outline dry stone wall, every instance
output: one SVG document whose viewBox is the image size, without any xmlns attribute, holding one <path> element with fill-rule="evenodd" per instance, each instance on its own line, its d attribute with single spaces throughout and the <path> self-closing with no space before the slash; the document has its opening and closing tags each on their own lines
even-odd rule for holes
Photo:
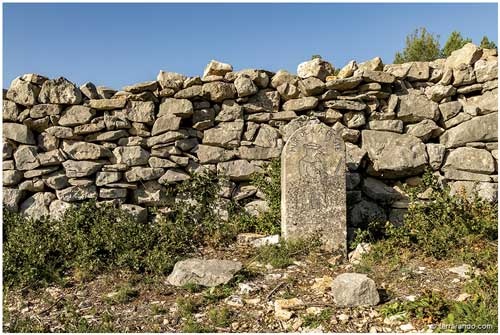
<svg viewBox="0 0 500 335">
<path fill-rule="evenodd" d="M 35 74 L 27 74 L 15 79 L 3 94 L 3 198 L 5 207 L 32 216 L 59 215 L 72 204 L 89 199 L 113 202 L 144 220 L 146 207 L 160 204 L 164 198 L 165 186 L 189 179 L 191 173 L 210 170 L 227 175 L 231 181 L 223 190 L 221 197 L 247 203 L 246 208 L 254 215 L 267 208 L 262 193 L 247 183 L 251 175 L 262 170 L 270 160 L 280 157 L 283 146 L 294 131 L 303 125 L 322 123 L 338 132 L 346 143 L 348 224 L 350 228 L 362 226 L 375 218 L 399 222 L 409 203 L 401 188 L 401 183 L 418 184 L 418 178 L 428 166 L 455 192 L 462 186 L 469 191 L 474 189 L 490 201 L 497 201 L 497 174 L 498 66 L 496 50 L 484 49 L 468 44 L 447 58 L 434 61 L 384 65 L 378 57 L 360 64 L 352 61 L 334 75 L 333 65 L 317 58 L 300 64 L 295 75 L 285 71 L 246 70 L 233 71 L 232 65 L 211 61 L 201 77 L 189 77 L 176 73 L 160 71 L 156 80 L 128 86 L 119 91 L 86 83 L 79 88 L 65 78 L 51 79 Z"/>
</svg>

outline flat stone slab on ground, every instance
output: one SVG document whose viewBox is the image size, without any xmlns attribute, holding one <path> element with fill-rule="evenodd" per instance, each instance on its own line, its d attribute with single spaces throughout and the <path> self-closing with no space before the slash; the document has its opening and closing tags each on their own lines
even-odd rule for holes
<svg viewBox="0 0 500 335">
<path fill-rule="evenodd" d="M 168 283 L 175 286 L 182 286 L 189 283 L 192 284 L 196 284 L 204 286 L 213 287 L 221 284 L 225 284 L 232 279 L 234 274 L 242 269 L 242 263 L 236 261 L 212 259 L 208 260 L 203 259 L 191 258 L 176 263 L 172 272 L 167 279 Z"/>
</svg>

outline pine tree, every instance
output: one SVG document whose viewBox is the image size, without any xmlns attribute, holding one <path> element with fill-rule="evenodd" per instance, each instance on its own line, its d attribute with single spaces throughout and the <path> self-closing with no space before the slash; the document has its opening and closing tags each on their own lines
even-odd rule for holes
<svg viewBox="0 0 500 335">
<path fill-rule="evenodd" d="M 473 41 L 469 38 L 464 39 L 461 34 L 461 33 L 457 31 L 453 31 L 450 35 L 443 48 L 441 52 L 441 56 L 446 58 L 446 57 L 450 56 L 452 52 L 461 48 L 466 44 L 471 42 Z"/>
<path fill-rule="evenodd" d="M 397 64 L 414 61 L 431 61 L 437 59 L 440 55 L 439 35 L 435 36 L 422 27 L 422 28 L 416 30 L 411 34 L 406 37 L 406 45 L 402 52 L 397 52 L 395 55 L 394 63 Z"/>
<path fill-rule="evenodd" d="M 488 37 L 484 35 L 481 41 L 480 46 L 482 48 L 492 49 L 496 49 L 497 48 L 496 44 L 492 41 L 489 41 Z"/>
</svg>

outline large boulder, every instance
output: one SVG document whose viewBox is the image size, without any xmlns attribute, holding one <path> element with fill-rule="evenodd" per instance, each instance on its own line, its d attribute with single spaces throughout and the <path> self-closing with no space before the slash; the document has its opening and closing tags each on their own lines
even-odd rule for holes
<svg viewBox="0 0 500 335">
<path fill-rule="evenodd" d="M 20 206 L 20 213 L 25 216 L 30 217 L 36 220 L 41 219 L 50 215 L 49 205 L 56 197 L 53 193 L 47 192 L 40 192 L 34 194 L 25 200 Z"/>
<path fill-rule="evenodd" d="M 96 199 L 98 195 L 97 190 L 95 185 L 76 185 L 78 186 L 73 186 L 60 190 L 56 190 L 57 198 L 62 201 L 67 202 L 73 202 L 86 200 L 91 199 Z"/>
<path fill-rule="evenodd" d="M 447 157 L 443 166 L 443 170 L 452 169 L 476 173 L 489 174 L 493 173 L 495 170 L 495 162 L 490 152 L 484 149 L 479 149 L 468 147 L 461 147 L 451 151 Z"/>
<path fill-rule="evenodd" d="M 58 199 L 56 199 L 51 202 L 49 207 L 50 215 L 51 219 L 56 220 L 61 220 L 64 216 L 65 212 L 71 208 L 73 206 L 69 203 Z"/>
<path fill-rule="evenodd" d="M 498 140 L 498 113 L 491 113 L 486 115 L 473 118 L 458 125 L 444 132 L 440 137 L 440 143 L 446 146 L 446 148 L 453 148 L 465 145 L 466 143 L 473 142 L 492 142 Z"/>
<path fill-rule="evenodd" d="M 306 79 L 304 78 L 315 77 L 320 79 L 324 82 L 327 76 L 333 75 L 334 69 L 330 63 L 319 58 L 316 58 L 309 61 L 304 62 L 298 65 L 297 71 L 297 75 L 301 78 Z"/>
<path fill-rule="evenodd" d="M 219 62 L 215 60 L 211 60 L 210 62 L 205 68 L 203 75 L 203 77 L 211 76 L 215 75 L 216 76 L 223 76 L 227 73 L 233 71 L 233 69 L 232 65 L 225 63 Z"/>
<path fill-rule="evenodd" d="M 154 136 L 170 131 L 178 130 L 180 127 L 180 125 L 182 118 L 174 115 L 164 115 L 166 116 L 158 117 L 154 123 L 152 128 L 151 135 Z"/>
<path fill-rule="evenodd" d="M 42 86 L 38 99 L 40 102 L 45 103 L 63 104 L 74 105 L 80 104 L 82 100 L 82 94 L 78 87 L 66 79 L 62 77 L 59 78 L 45 81 Z"/>
<path fill-rule="evenodd" d="M 93 174 L 97 172 L 104 164 L 90 161 L 82 161 L 68 160 L 62 163 L 65 170 L 67 177 L 72 178 L 76 178 L 85 177 Z"/>
<path fill-rule="evenodd" d="M 233 151 L 230 151 L 220 147 L 205 145 L 199 145 L 196 152 L 198 158 L 201 164 L 214 163 L 222 162 L 229 160 L 233 158 L 235 154 Z"/>
<path fill-rule="evenodd" d="M 397 118 L 407 123 L 416 123 L 421 121 L 425 119 L 429 119 L 437 121 L 439 117 L 439 109 L 437 103 L 426 98 L 426 96 L 422 94 L 411 93 L 407 95 L 403 95 L 399 97 L 399 109 L 397 112 Z"/>
<path fill-rule="evenodd" d="M 78 160 L 95 160 L 105 156 L 109 155 L 110 153 L 108 149 L 102 146 L 97 144 L 84 142 L 82 140 L 77 142 L 73 142 L 67 144 L 63 143 L 62 149 L 71 159 Z"/>
<path fill-rule="evenodd" d="M 29 111 L 29 114 L 31 118 L 43 118 L 47 116 L 52 116 L 59 115 L 62 109 L 62 106 L 55 104 L 39 104 L 31 107 Z"/>
<path fill-rule="evenodd" d="M 19 208 L 19 203 L 23 197 L 24 191 L 22 191 L 16 188 L 13 188 L 3 187 L 2 192 L 3 190 L 3 201 L 4 209 L 7 209 L 14 212 L 18 212 Z"/>
<path fill-rule="evenodd" d="M 244 123 L 241 119 L 233 122 L 223 122 L 216 126 L 205 131 L 203 139 L 203 144 L 210 145 L 219 146 L 227 148 L 233 148 L 239 146 L 244 127 Z"/>
<path fill-rule="evenodd" d="M 139 146 L 121 146 L 113 149 L 113 155 L 115 159 L 117 164 L 123 163 L 128 166 L 147 165 L 150 155 L 149 151 L 146 150 Z"/>
<path fill-rule="evenodd" d="M 375 173 L 387 178 L 397 178 L 419 174 L 423 171 L 428 160 L 425 144 L 419 139 L 411 135 L 369 130 L 362 130 L 362 148 L 366 150 L 371 161 Z"/>
<path fill-rule="evenodd" d="M 22 145 L 14 152 L 14 158 L 16 165 L 16 169 L 23 171 L 27 170 L 31 170 L 35 169 L 40 166 L 40 163 L 37 156 L 37 147 L 33 146 Z"/>
<path fill-rule="evenodd" d="M 181 117 L 190 117 L 193 113 L 193 106 L 192 102 L 186 99 L 167 98 L 160 104 L 159 111 L 157 117 L 160 117 L 170 115 Z"/>
<path fill-rule="evenodd" d="M 3 123 L 3 136 L 6 138 L 22 144 L 29 144 L 33 145 L 36 144 L 35 139 L 32 132 L 26 125 L 15 123 Z"/>
<path fill-rule="evenodd" d="M 465 46 L 460 49 L 453 51 L 450 56 L 446 59 L 445 63 L 445 67 L 453 69 L 463 64 L 468 65 L 472 65 L 481 58 L 483 52 L 482 49 L 471 43 L 467 43 Z"/>
<path fill-rule="evenodd" d="M 161 88 L 166 89 L 172 89 L 176 91 L 180 90 L 183 86 L 184 82 L 187 78 L 187 77 L 181 74 L 173 72 L 170 72 L 160 71 L 158 75 L 157 76 L 157 80 Z"/>
<path fill-rule="evenodd" d="M 168 169 L 166 173 L 158 180 L 159 183 L 165 185 L 172 184 L 183 181 L 188 180 L 191 178 L 189 174 L 179 169 Z"/>
<path fill-rule="evenodd" d="M 256 85 L 249 76 L 244 75 L 240 75 L 242 76 L 237 77 L 234 83 L 238 96 L 239 97 L 245 97 L 257 93 L 258 89 Z"/>
<path fill-rule="evenodd" d="M 125 107 L 125 111 L 127 119 L 133 122 L 137 122 L 148 123 L 155 121 L 155 106 L 154 102 L 150 101 L 129 101 Z"/>
<path fill-rule="evenodd" d="M 119 98 L 115 99 L 95 99 L 89 100 L 89 107 L 90 107 L 97 110 L 110 110 L 119 109 L 124 107 L 127 101 L 126 99 L 122 98 Z"/>
<path fill-rule="evenodd" d="M 331 287 L 333 296 L 336 304 L 340 307 L 353 307 L 365 305 L 373 306 L 379 303 L 380 299 L 375 282 L 364 274 L 356 273 L 342 273 L 334 279 Z"/>
<path fill-rule="evenodd" d="M 8 89 L 6 97 L 10 100 L 18 104 L 25 106 L 32 106 L 36 104 L 37 100 L 40 90 L 37 86 L 27 81 L 25 81 L 18 77 L 12 81 L 9 89 Z"/>
<path fill-rule="evenodd" d="M 236 181 L 241 181 L 250 180 L 254 173 L 262 172 L 261 168 L 247 161 L 248 160 L 236 160 L 218 163 L 217 168 L 218 172 L 229 177 L 229 179 Z"/>
<path fill-rule="evenodd" d="M 94 116 L 96 112 L 92 109 L 84 106 L 71 106 L 64 111 L 61 116 L 58 122 L 59 126 L 76 126 L 85 124 L 89 123 Z"/>
<path fill-rule="evenodd" d="M 476 79 L 477 82 L 482 83 L 498 78 L 498 61 L 493 61 L 479 60 L 474 64 L 474 68 Z"/>
<path fill-rule="evenodd" d="M 283 104 L 283 110 L 288 111 L 301 111 L 313 109 L 317 106 L 319 101 L 317 98 L 313 97 L 302 97 L 304 98 L 297 99 L 293 99 L 288 101 Z"/>
<path fill-rule="evenodd" d="M 210 82 L 204 84 L 202 88 L 202 95 L 206 98 L 212 101 L 217 102 L 221 102 L 227 99 L 233 99 L 236 97 L 237 93 L 235 85 L 231 83 L 219 82 Z"/>
<path fill-rule="evenodd" d="M 207 260 L 194 258 L 190 258 L 176 263 L 172 272 L 168 277 L 167 280 L 171 285 L 178 286 L 182 286 L 188 284 L 195 284 L 210 287 L 214 287 L 218 285 L 225 284 L 229 282 L 233 278 L 234 274 L 241 270 L 242 266 L 240 262 L 225 260 L 211 259 Z"/>
</svg>

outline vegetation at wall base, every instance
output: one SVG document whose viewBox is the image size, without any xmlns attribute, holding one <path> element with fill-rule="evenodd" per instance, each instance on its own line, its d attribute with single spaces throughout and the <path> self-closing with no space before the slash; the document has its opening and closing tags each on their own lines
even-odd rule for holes
<svg viewBox="0 0 500 335">
<path fill-rule="evenodd" d="M 258 217 L 246 213 L 242 205 L 233 202 L 228 205 L 229 221 L 219 220 L 215 209 L 219 207 L 218 198 L 221 183 L 226 179 L 212 173 L 194 174 L 191 179 L 170 187 L 167 191 L 167 199 L 177 199 L 178 201 L 167 200 L 165 204 L 170 210 L 165 214 L 157 208 L 151 208 L 155 218 L 147 224 L 139 224 L 126 213 L 108 204 L 98 204 L 93 201 L 84 202 L 68 210 L 60 221 L 48 219 L 36 220 L 23 217 L 19 214 L 4 209 L 3 215 L 4 259 L 4 283 L 8 286 L 41 285 L 53 282 L 61 283 L 64 277 L 71 274 L 84 278 L 107 269 L 127 269 L 141 273 L 160 274 L 168 273 L 180 258 L 185 257 L 203 245 L 225 245 L 234 241 L 239 232 L 256 232 L 266 234 L 280 233 L 280 169 L 279 160 L 272 162 L 264 174 L 255 176 L 251 182 L 263 192 L 270 205 L 270 211 Z"/>
<path fill-rule="evenodd" d="M 265 196 L 271 209 L 269 216 L 253 217 L 243 212 L 245 202 L 231 204 L 228 221 L 217 221 L 212 210 L 222 181 L 212 175 L 197 176 L 169 190 L 170 196 L 194 201 L 168 202 L 171 212 L 163 215 L 158 207 L 155 220 L 146 224 L 138 224 L 124 213 L 112 207 L 89 202 L 71 209 L 61 221 L 42 220 L 38 221 L 28 220 L 14 213 L 4 212 L 4 294 L 11 289 L 28 286 L 33 287 L 52 283 L 64 287 L 66 277 L 79 275 L 86 280 L 102 271 L 122 269 L 135 273 L 151 275 L 167 274 L 178 259 L 186 257 L 197 248 L 203 246 L 227 246 L 239 232 L 255 231 L 268 234 L 279 231 L 280 177 L 279 160 L 270 164 L 264 175 L 255 176 L 252 182 Z M 417 194 L 429 188 L 433 190 L 430 200 L 417 202 L 410 207 L 403 226 L 396 227 L 382 223 L 370 223 L 366 231 L 358 231 L 352 247 L 361 242 L 372 242 L 372 249 L 354 269 L 358 272 L 370 272 L 372 268 L 386 262 L 390 272 L 404 273 L 410 259 L 421 258 L 445 264 L 469 264 L 479 269 L 464 286 L 470 298 L 464 301 L 455 301 L 437 291 L 425 291 L 413 301 L 394 298 L 378 307 L 378 311 L 385 317 L 400 316 L 407 321 L 423 327 L 428 324 L 438 325 L 436 331 L 475 331 L 471 329 L 446 328 L 447 325 L 493 325 L 488 331 L 494 332 L 498 329 L 497 316 L 498 269 L 497 262 L 497 205 L 488 203 L 476 197 L 471 199 L 462 194 L 451 196 L 428 171 L 423 176 L 421 186 L 407 189 L 412 200 L 417 200 Z M 212 288 L 188 285 L 178 289 L 184 293 L 177 300 L 179 318 L 179 330 L 186 332 L 212 332 L 225 330 L 238 318 L 225 304 L 225 300 L 238 292 L 238 283 L 252 281 L 254 274 L 245 269 L 229 283 Z M 313 239 L 302 241 L 282 241 L 277 245 L 264 246 L 255 250 L 254 260 L 271 266 L 277 271 L 286 269 L 298 259 L 305 259 L 310 252 L 315 257 L 316 246 Z M 56 320 L 63 325 L 65 331 L 84 332 L 118 331 L 111 315 L 91 324 L 76 311 L 77 307 L 69 300 L 56 301 L 57 308 L 64 311 Z M 107 306 L 114 307 L 135 303 L 143 293 L 131 282 L 115 286 L 113 294 L 107 294 L 102 299 Z M 4 309 L 4 318 L 9 324 L 8 330 L 12 332 L 52 331 L 32 318 L 10 317 L 8 311 Z M 325 308 L 317 315 L 303 315 L 303 327 L 329 327 L 333 309 Z M 295 282 L 275 294 L 275 298 L 301 298 L 295 290 Z M 168 314 L 168 308 L 150 307 L 151 312 L 156 315 Z M 195 315 L 203 310 L 208 318 L 202 322 Z M 133 282 L 144 279 L 148 276 L 137 275 Z M 274 284 L 269 290 L 279 287 Z"/>
<path fill-rule="evenodd" d="M 498 282 L 497 278 L 498 272 L 497 256 L 498 252 L 498 205 L 481 200 L 477 195 L 472 199 L 463 192 L 451 197 L 449 189 L 440 187 L 430 171 L 424 173 L 422 185 L 411 192 L 410 196 L 415 202 L 416 194 L 429 187 L 433 189 L 431 198 L 425 202 L 417 202 L 410 207 L 405 217 L 403 226 L 395 227 L 391 224 L 371 223 L 366 231 L 357 231 L 356 237 L 351 247 L 363 242 L 372 242 L 371 251 L 364 256 L 358 269 L 370 269 L 373 264 L 388 261 L 395 268 L 400 268 L 411 258 L 420 257 L 468 264 L 478 269 L 480 274 L 471 274 L 472 279 L 466 286 L 466 291 L 473 297 L 463 302 L 449 301 L 435 293 L 428 293 L 415 302 L 397 302 L 384 306 L 381 312 L 392 315 L 402 313 L 406 315 L 438 321 L 444 324 L 494 325 L 492 329 L 486 329 L 482 331 L 495 332 L 498 328 Z M 449 329 L 455 331 L 467 331 L 467 329 Z"/>
</svg>

